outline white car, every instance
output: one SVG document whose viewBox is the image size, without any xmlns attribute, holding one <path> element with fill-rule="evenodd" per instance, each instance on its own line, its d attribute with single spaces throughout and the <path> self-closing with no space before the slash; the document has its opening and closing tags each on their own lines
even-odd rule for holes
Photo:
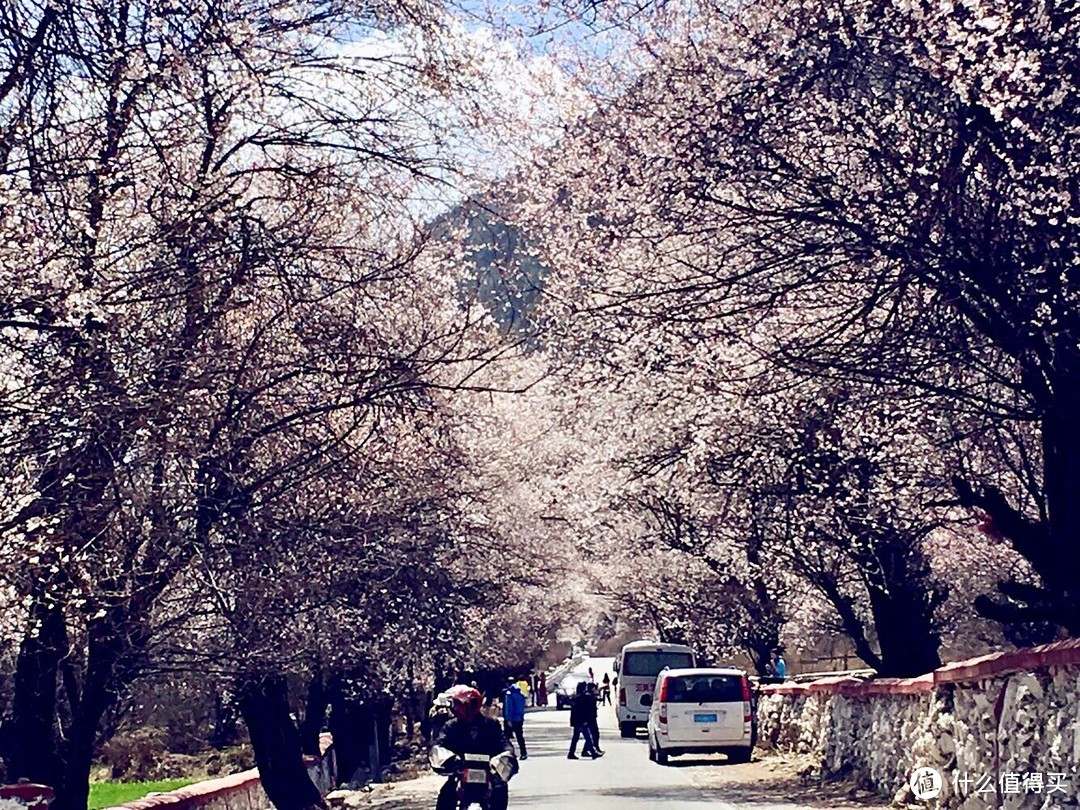
<svg viewBox="0 0 1080 810">
<path fill-rule="evenodd" d="M 752 716 L 750 687 L 745 672 L 733 667 L 718 668 L 690 668 L 665 670 L 658 675 L 654 692 L 655 699 L 650 702 L 647 732 L 650 759 L 665 765 L 670 756 L 691 753 L 725 753 L 731 762 L 750 762 L 753 745 Z"/>
</svg>

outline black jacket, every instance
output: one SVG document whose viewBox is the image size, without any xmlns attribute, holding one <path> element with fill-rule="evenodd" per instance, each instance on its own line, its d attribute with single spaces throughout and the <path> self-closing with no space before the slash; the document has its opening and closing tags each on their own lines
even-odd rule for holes
<svg viewBox="0 0 1080 810">
<path fill-rule="evenodd" d="M 570 721 L 571 728 L 594 723 L 597 718 L 597 701 L 595 696 L 587 693 L 576 695 L 571 706 Z"/>
<path fill-rule="evenodd" d="M 441 746 L 450 750 L 459 755 L 468 753 L 492 756 L 505 752 L 514 753 L 512 748 L 504 733 L 502 726 L 497 720 L 481 715 L 472 723 L 465 723 L 455 717 L 445 724 L 434 741 L 434 745 Z"/>
</svg>

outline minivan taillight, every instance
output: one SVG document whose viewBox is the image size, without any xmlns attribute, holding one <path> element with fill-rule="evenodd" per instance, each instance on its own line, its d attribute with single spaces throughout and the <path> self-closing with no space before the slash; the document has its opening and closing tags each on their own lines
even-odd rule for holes
<svg viewBox="0 0 1080 810">
<path fill-rule="evenodd" d="M 667 712 L 667 706 L 668 686 L 669 678 L 664 677 L 661 682 L 658 698 L 659 708 L 658 706 L 659 715 L 658 717 L 659 723 L 666 725 L 668 721 Z"/>
<path fill-rule="evenodd" d="M 751 695 L 749 682 L 745 675 L 742 678 L 742 691 L 744 714 L 744 723 L 750 723 L 752 719 Z"/>
<path fill-rule="evenodd" d="M 619 705 L 623 706 L 627 706 L 626 692 L 625 688 L 619 688 Z"/>
</svg>

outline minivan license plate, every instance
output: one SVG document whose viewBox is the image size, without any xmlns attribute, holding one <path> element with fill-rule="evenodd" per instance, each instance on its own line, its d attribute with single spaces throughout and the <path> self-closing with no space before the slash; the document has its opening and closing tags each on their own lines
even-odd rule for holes
<svg viewBox="0 0 1080 810">
<path fill-rule="evenodd" d="M 694 714 L 694 722 L 699 723 L 708 723 L 717 722 L 717 714 Z"/>
</svg>

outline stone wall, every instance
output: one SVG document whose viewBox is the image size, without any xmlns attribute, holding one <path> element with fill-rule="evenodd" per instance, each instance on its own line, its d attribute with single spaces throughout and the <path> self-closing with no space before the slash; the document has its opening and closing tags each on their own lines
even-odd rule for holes
<svg viewBox="0 0 1080 810">
<path fill-rule="evenodd" d="M 1025 650 L 992 655 L 951 664 L 919 678 L 860 680 L 836 677 L 810 683 L 762 686 L 758 698 L 759 747 L 813 756 L 824 775 L 852 776 L 886 795 L 913 801 L 910 780 L 916 768 L 929 767 L 939 771 L 943 784 L 940 795 L 923 803 L 932 808 L 1048 808 L 1080 804 L 1080 639 Z"/>
<path fill-rule="evenodd" d="M 154 794 L 109 810 L 274 810 L 261 784 L 257 768 L 236 774 L 200 782 L 166 793 Z M 306 757 L 309 776 L 324 796 L 336 787 L 336 763 L 330 734 L 323 734 L 320 740 L 321 757 Z"/>
</svg>

